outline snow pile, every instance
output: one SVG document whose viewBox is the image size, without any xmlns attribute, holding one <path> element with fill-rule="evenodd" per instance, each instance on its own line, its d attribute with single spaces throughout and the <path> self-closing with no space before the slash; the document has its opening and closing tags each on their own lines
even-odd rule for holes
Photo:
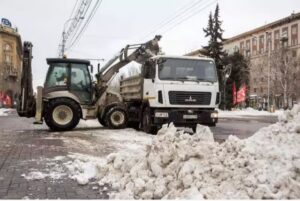
<svg viewBox="0 0 300 201">
<path fill-rule="evenodd" d="M 225 111 L 218 109 L 218 113 L 220 118 L 229 117 L 239 117 L 248 116 L 246 117 L 253 116 L 280 116 L 283 112 L 283 110 L 277 110 L 273 113 L 271 113 L 267 111 L 262 111 L 256 110 L 252 108 L 249 107 L 241 110 L 239 110 L 239 109 L 231 111 Z"/>
<path fill-rule="evenodd" d="M 300 198 L 300 105 L 282 115 L 278 123 L 262 129 L 250 138 L 241 140 L 231 135 L 226 142 L 219 144 L 213 141 L 213 136 L 209 128 L 198 125 L 197 133 L 192 136 L 179 131 L 172 125 L 163 127 L 148 147 L 144 156 L 134 156 L 120 153 L 108 155 L 105 163 L 97 164 L 97 176 L 99 180 L 99 185 L 110 184 L 115 191 L 110 196 L 115 199 L 159 199 L 163 198 L 172 199 L 199 199 L 203 198 L 214 199 L 250 199 L 263 199 Z"/>
</svg>

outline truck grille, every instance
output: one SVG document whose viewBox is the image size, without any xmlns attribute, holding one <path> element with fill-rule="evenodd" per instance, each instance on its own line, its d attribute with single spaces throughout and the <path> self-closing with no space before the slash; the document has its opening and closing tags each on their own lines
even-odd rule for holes
<svg viewBox="0 0 300 201">
<path fill-rule="evenodd" d="M 169 98 L 170 104 L 185 105 L 210 105 L 211 99 L 211 93 L 209 92 L 193 92 L 175 91 L 169 91 Z"/>
</svg>

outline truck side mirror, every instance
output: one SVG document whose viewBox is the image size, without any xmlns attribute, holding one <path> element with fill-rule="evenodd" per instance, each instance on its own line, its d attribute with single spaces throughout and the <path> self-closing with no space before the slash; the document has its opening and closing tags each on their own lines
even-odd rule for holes
<svg viewBox="0 0 300 201">
<path fill-rule="evenodd" d="M 97 66 L 97 71 L 99 74 L 100 70 L 100 63 L 98 63 Z"/>
<path fill-rule="evenodd" d="M 93 72 L 93 65 L 90 65 L 90 70 L 92 74 Z"/>
</svg>

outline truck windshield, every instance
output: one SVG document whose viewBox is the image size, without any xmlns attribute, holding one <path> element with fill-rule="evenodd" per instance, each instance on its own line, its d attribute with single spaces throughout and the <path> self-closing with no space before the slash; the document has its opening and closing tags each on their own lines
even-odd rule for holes
<svg viewBox="0 0 300 201">
<path fill-rule="evenodd" d="M 178 59 L 168 58 L 163 60 L 159 65 L 158 75 L 160 80 L 170 80 L 193 81 L 199 81 L 216 82 L 217 78 L 215 66 L 214 62 L 209 60 L 202 60 L 182 59 Z"/>
</svg>

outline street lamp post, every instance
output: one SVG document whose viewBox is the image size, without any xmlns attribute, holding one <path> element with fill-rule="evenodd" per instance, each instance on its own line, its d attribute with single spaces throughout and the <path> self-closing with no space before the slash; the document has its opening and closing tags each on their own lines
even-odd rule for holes
<svg viewBox="0 0 300 201">
<path fill-rule="evenodd" d="M 227 65 L 227 67 L 226 65 L 223 71 L 224 84 L 223 87 L 224 87 L 223 91 L 224 95 L 224 103 L 223 110 L 226 110 L 226 83 L 231 73 L 232 68 L 231 65 Z"/>
<path fill-rule="evenodd" d="M 62 42 L 61 53 L 60 52 L 61 56 L 62 57 L 63 57 L 65 52 L 65 46 L 67 38 L 66 37 L 66 27 L 67 23 L 69 23 L 71 21 L 76 20 L 80 20 L 85 18 L 83 17 L 76 18 L 75 16 L 75 18 L 71 18 L 66 21 L 63 28 L 62 38 Z"/>
</svg>

